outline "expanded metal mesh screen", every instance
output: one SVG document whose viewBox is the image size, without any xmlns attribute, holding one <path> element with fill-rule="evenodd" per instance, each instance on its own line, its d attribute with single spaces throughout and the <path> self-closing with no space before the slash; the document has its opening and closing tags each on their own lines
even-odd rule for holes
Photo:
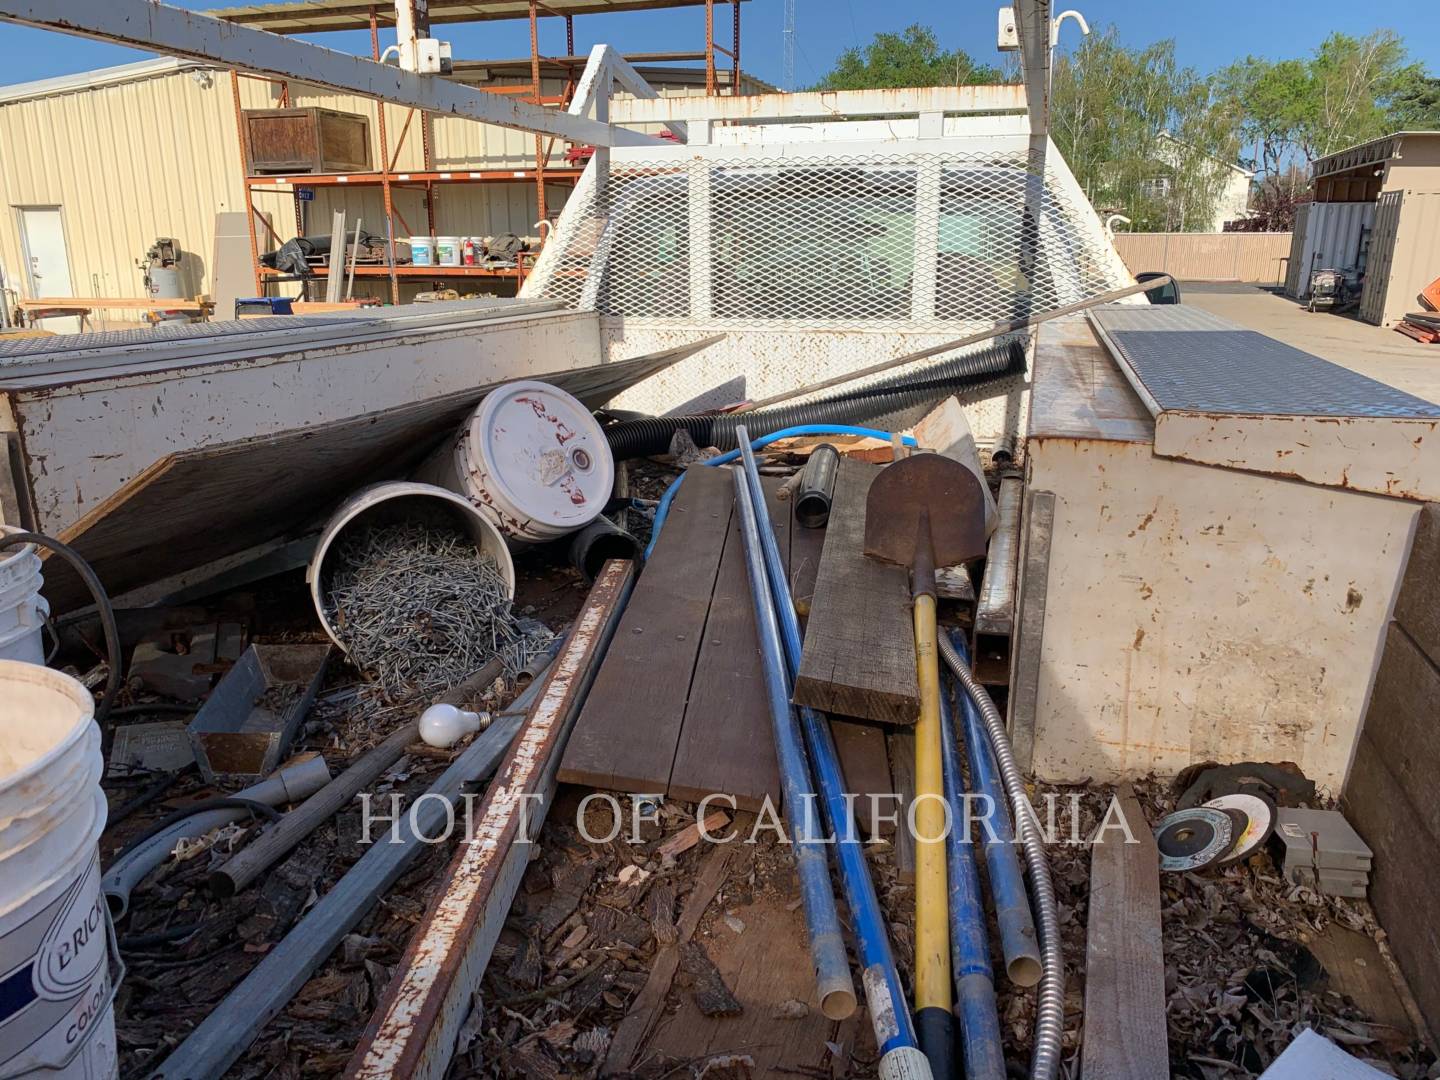
<svg viewBox="0 0 1440 1080">
<path fill-rule="evenodd" d="M 1008 319 L 1079 300 L 1124 284 L 1088 204 L 1068 198 L 1054 176 L 1031 177 L 1023 150 L 983 154 L 867 156 L 761 160 L 751 158 L 613 163 L 607 185 L 581 184 L 537 270 L 537 295 L 607 315 L 774 328 L 862 326 L 917 331 Z"/>
</svg>

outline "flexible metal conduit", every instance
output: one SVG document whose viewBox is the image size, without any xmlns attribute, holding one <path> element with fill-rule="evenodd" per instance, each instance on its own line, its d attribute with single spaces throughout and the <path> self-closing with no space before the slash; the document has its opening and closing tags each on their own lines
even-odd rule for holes
<svg viewBox="0 0 1440 1080">
<path fill-rule="evenodd" d="M 743 423 L 753 438 L 799 424 L 858 423 L 931 401 L 950 391 L 969 388 L 1024 371 L 1024 347 L 1017 338 L 950 358 L 929 367 L 879 383 L 810 401 L 747 413 L 662 416 L 623 421 L 604 430 L 616 460 L 667 453 L 675 431 L 686 429 L 697 444 L 728 450 L 738 445 L 737 428 Z"/>
<path fill-rule="evenodd" d="M 845 785 L 830 727 L 822 715 L 803 705 L 798 711 L 819 784 L 825 824 L 835 839 L 837 863 L 856 941 L 868 1011 L 881 1057 L 877 1070 L 881 1080 L 932 1080 L 928 1061 L 918 1048 L 914 1027 L 892 955 L 886 925 L 854 825 L 852 809 L 845 796 Z M 768 515 L 755 515 L 774 612 L 778 618 L 785 653 L 787 684 L 792 683 L 801 659 L 802 641 L 787 574 Z M 742 474 L 752 505 L 764 505 L 764 495 L 747 431 L 743 425 L 738 430 L 743 467 Z"/>
<path fill-rule="evenodd" d="M 1064 966 L 1055 892 L 1042 836 L 1027 797 L 1022 776 L 1015 761 L 1001 715 L 956 648 L 948 634 L 938 636 L 941 654 L 964 690 L 980 710 L 1014 814 L 1017 832 L 1023 847 L 1030 878 L 1041 949 L 1043 974 L 1039 987 L 1031 1073 L 1032 1080 L 1053 1080 L 1058 1070 L 1064 1025 Z"/>
</svg>

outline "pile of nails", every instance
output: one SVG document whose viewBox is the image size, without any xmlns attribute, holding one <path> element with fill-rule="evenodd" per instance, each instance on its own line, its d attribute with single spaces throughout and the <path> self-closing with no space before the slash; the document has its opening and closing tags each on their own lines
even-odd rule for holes
<svg viewBox="0 0 1440 1080">
<path fill-rule="evenodd" d="M 541 623 L 516 616 L 503 579 L 494 561 L 478 551 L 472 538 L 456 530 L 407 522 L 354 530 L 340 539 L 325 597 L 328 618 L 356 666 L 366 675 L 383 700 L 393 704 L 445 690 L 499 656 L 510 679 L 544 648 L 553 635 Z"/>
</svg>

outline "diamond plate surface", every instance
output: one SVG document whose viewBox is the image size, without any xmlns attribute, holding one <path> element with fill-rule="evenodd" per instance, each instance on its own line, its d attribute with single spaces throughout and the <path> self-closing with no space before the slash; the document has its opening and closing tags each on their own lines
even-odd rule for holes
<svg viewBox="0 0 1440 1080">
<path fill-rule="evenodd" d="M 1090 312 L 1089 319 L 1108 337 L 1111 349 L 1133 372 L 1162 409 L 1227 414 L 1403 418 L 1440 418 L 1440 406 L 1436 405 L 1214 315 L 1181 305 L 1150 307 L 1103 307 Z"/>
<path fill-rule="evenodd" d="M 103 331 L 43 338 L 20 338 L 8 341 L 0 334 L 0 364 L 38 357 L 56 356 L 95 349 L 114 349 L 137 345 L 208 339 L 277 330 L 311 328 L 319 325 L 343 323 L 347 319 L 328 319 L 312 316 L 268 316 L 251 319 L 215 321 L 204 323 L 187 323 L 126 330 Z"/>
</svg>

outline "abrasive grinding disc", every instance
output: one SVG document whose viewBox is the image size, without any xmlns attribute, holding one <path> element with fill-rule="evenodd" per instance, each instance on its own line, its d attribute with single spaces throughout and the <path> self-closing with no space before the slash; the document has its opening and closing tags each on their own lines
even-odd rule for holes
<svg viewBox="0 0 1440 1080">
<path fill-rule="evenodd" d="M 1206 802 L 1204 806 L 1225 811 L 1234 818 L 1244 818 L 1235 832 L 1231 850 L 1221 861 L 1220 866 L 1227 866 L 1242 861 L 1260 849 L 1268 839 L 1273 831 L 1277 814 L 1275 804 L 1263 796 L 1243 793 L 1232 793 Z"/>
<path fill-rule="evenodd" d="M 1175 812 L 1163 819 L 1155 829 L 1155 837 L 1160 856 L 1160 870 L 1182 872 L 1207 868 L 1217 863 L 1230 852 L 1234 832 L 1231 819 L 1224 810 L 1201 806 Z"/>
</svg>

